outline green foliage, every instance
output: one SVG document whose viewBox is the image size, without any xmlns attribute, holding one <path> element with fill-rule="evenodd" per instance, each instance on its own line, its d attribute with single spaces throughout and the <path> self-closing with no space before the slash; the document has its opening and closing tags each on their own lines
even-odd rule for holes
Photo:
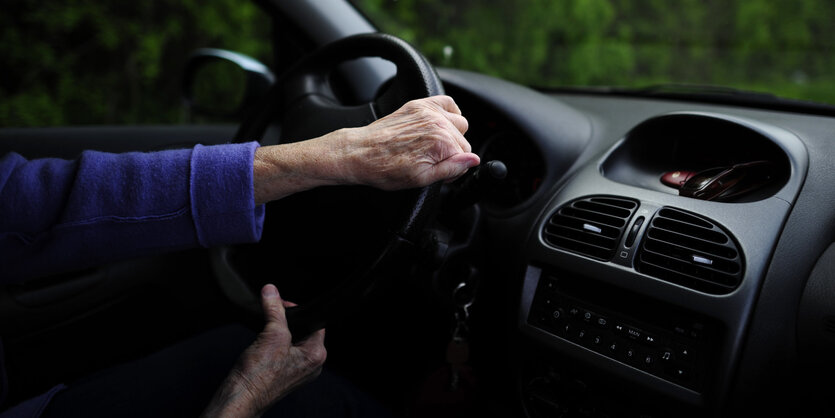
<svg viewBox="0 0 835 418">
<path fill-rule="evenodd" d="M 418 46 L 435 64 L 473 70 L 536 86 L 603 85 L 636 86 L 664 83 L 684 83 L 728 86 L 763 91 L 782 96 L 835 104 L 835 33 L 830 27 L 835 18 L 835 3 L 828 0 L 482 0 L 354 0 L 382 30 L 403 37 Z"/>
<path fill-rule="evenodd" d="M 213 47 L 231 49 L 267 61 L 270 50 L 268 20 L 252 1 L 244 0 L 217 0 L 210 2 L 191 0 L 166 1 L 76 0 L 50 1 L 4 0 L 0 21 L 0 52 L 3 68 L 0 80 L 0 126 L 37 126 L 71 124 L 176 123 L 183 119 L 180 83 L 184 62 L 192 50 L 201 47 Z"/>
<path fill-rule="evenodd" d="M 641 86 L 670 82 L 729 86 L 835 104 L 835 33 L 830 27 L 835 18 L 835 2 L 823 0 L 353 0 L 383 30 L 415 43 L 436 65 L 470 69 L 534 86 L 599 85 Z M 183 121 L 180 80 L 185 59 L 197 47 L 227 48 L 269 62 L 269 21 L 251 0 L 179 1 L 66 0 L 5 0 L 0 18 L 0 50 L 3 68 L 0 80 L 0 126 L 36 126 L 70 124 L 174 123 Z"/>
<path fill-rule="evenodd" d="M 244 101 L 246 81 L 245 71 L 235 64 L 224 60 L 213 60 L 203 65 L 193 76 L 192 91 L 191 99 L 196 106 L 219 115 L 231 115 L 238 111 Z"/>
</svg>

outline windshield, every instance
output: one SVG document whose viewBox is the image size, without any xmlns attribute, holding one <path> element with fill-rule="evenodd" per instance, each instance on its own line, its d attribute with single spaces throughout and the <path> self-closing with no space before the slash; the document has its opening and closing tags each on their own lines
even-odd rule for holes
<svg viewBox="0 0 835 418">
<path fill-rule="evenodd" d="M 830 26 L 835 20 L 835 3 L 830 0 L 678 0 L 490 0 L 453 2 L 448 0 L 354 0 L 355 4 L 383 31 L 399 36 L 414 44 L 436 65 L 477 71 L 536 87 L 610 86 L 640 88 L 662 84 L 720 86 L 827 104 L 835 104 L 835 33 Z"/>
</svg>

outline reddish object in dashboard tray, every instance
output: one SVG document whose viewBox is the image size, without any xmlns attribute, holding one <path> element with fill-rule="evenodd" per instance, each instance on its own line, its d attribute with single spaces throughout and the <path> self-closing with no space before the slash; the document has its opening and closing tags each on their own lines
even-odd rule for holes
<svg viewBox="0 0 835 418">
<path fill-rule="evenodd" d="M 660 179 L 662 183 L 668 186 L 678 189 L 691 177 L 697 173 L 693 171 L 678 170 L 664 173 Z"/>
</svg>

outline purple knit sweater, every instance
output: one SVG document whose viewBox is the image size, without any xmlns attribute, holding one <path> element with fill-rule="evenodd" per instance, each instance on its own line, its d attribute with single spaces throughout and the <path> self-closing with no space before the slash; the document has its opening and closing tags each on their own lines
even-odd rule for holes
<svg viewBox="0 0 835 418">
<path fill-rule="evenodd" d="M 253 159 L 257 143 L 251 142 L 155 152 L 115 154 L 87 151 L 75 160 L 46 159 L 28 160 L 17 154 L 11 153 L 0 158 L 0 283 L 14 283 L 59 272 L 80 269 L 116 260 L 201 246 L 253 242 L 260 240 L 264 214 L 264 206 L 255 206 L 253 194 Z M 61 389 L 60 385 L 47 393 L 0 413 L 0 417 L 37 417 L 54 394 Z M 1 345 L 0 347 L 0 411 L 8 408 L 2 402 L 7 390 Z"/>
</svg>

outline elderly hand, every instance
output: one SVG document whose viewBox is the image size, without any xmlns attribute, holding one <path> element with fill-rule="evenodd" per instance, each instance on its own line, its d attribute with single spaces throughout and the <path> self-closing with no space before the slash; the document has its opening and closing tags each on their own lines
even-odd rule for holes
<svg viewBox="0 0 835 418">
<path fill-rule="evenodd" d="M 365 127 L 342 129 L 317 138 L 301 142 L 258 148 L 255 158 L 255 199 L 258 204 L 280 198 L 296 192 L 324 185 L 347 184 L 367 185 L 387 190 L 421 187 L 440 181 L 450 181 L 462 175 L 470 168 L 479 164 L 479 157 L 471 152 L 471 146 L 464 137 L 469 125 L 450 96 L 434 96 L 409 102 L 393 113 Z"/>
<path fill-rule="evenodd" d="M 292 306 L 292 303 L 282 301 L 275 286 L 268 284 L 262 288 L 262 302 L 266 323 L 264 330 L 259 334 L 255 342 L 245 350 L 203 414 L 204 417 L 246 417 L 259 416 L 273 404 L 297 387 L 317 377 L 326 358 L 326 350 L 324 346 L 324 330 L 319 330 L 300 343 L 293 346 L 285 315 L 285 306 Z"/>
<path fill-rule="evenodd" d="M 471 146 L 463 136 L 468 128 L 468 123 L 451 96 L 437 96 L 424 99 L 411 101 L 392 114 L 377 121 L 368 126 L 349 131 L 349 138 L 340 150 L 346 182 L 368 185 L 387 190 L 426 186 L 440 180 L 451 180 L 463 174 L 471 167 L 479 164 L 479 157 L 471 152 Z"/>
</svg>

